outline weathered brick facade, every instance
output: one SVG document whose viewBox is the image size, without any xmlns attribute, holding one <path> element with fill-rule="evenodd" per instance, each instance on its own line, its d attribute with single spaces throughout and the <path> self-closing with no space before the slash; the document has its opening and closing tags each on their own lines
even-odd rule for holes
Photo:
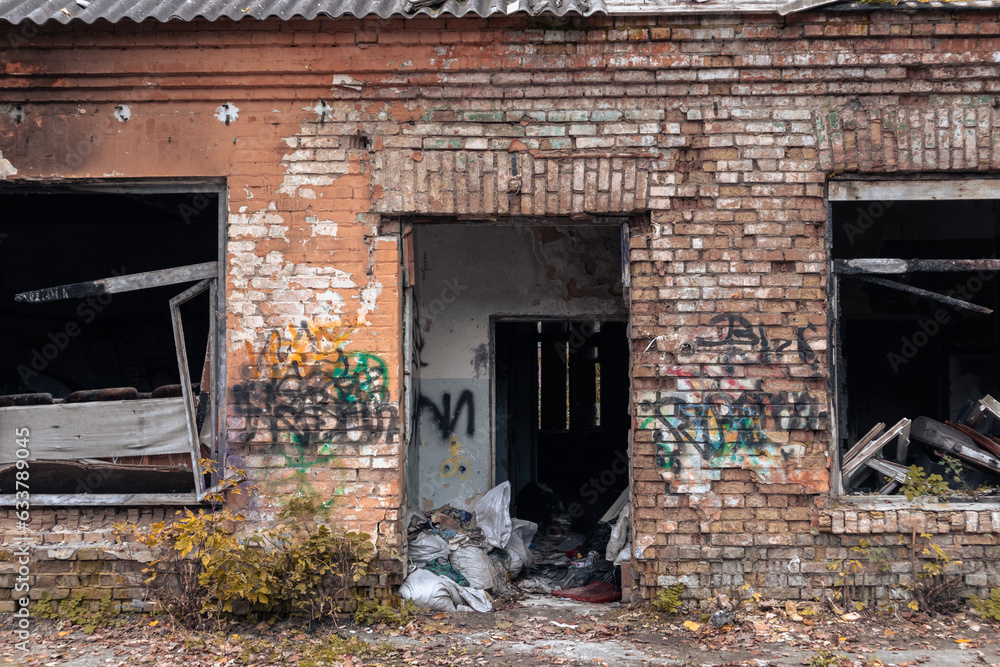
<svg viewBox="0 0 1000 667">
<path fill-rule="evenodd" d="M 999 18 L 996 13 L 876 12 L 650 18 L 338 20 L 47 26 L 1 50 L 0 103 L 22 106 L 23 120 L 0 116 L 0 147 L 10 182 L 74 179 L 218 179 L 228 187 L 226 318 L 227 429 L 230 463 L 248 470 L 259 491 L 247 501 L 255 517 L 267 518 L 279 497 L 306 485 L 331 497 L 338 522 L 371 532 L 390 563 L 403 545 L 399 529 L 406 505 L 402 221 L 413 215 L 466 219 L 630 216 L 634 562 L 646 595 L 680 578 L 692 598 L 750 583 L 767 597 L 811 599 L 833 580 L 826 566 L 863 538 L 895 548 L 893 574 L 865 581 L 875 586 L 910 575 L 908 551 L 898 540 L 924 530 L 961 557 L 972 591 L 1000 584 L 995 541 L 1000 511 L 964 507 L 844 506 L 831 493 L 831 420 L 826 182 L 837 176 L 994 173 L 1000 170 Z M 110 548 L 106 533 L 82 528 L 165 510 L 32 509 L 39 561 L 36 585 L 67 594 L 102 587 L 129 599 L 135 585 L 56 564 L 72 549 Z M 331 398 L 323 414 L 300 412 L 316 391 Z M 736 439 L 721 432 L 720 420 L 737 416 L 746 420 Z M 132 109 L 126 123 L 112 116 L 121 103 Z M 286 375 L 293 361 L 316 376 Z M 74 563 L 90 562 L 89 552 L 77 551 Z M 13 514 L 2 523 L 12 541 Z"/>
</svg>

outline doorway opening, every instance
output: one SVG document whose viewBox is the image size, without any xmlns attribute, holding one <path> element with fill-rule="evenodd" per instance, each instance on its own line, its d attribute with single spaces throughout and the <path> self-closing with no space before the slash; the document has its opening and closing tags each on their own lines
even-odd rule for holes
<svg viewBox="0 0 1000 667">
<path fill-rule="evenodd" d="M 539 505 L 532 490 L 538 485 L 551 490 L 561 501 L 578 530 L 589 530 L 628 486 L 629 357 L 625 322 L 591 320 L 497 321 L 495 328 L 497 470 L 506 472 L 516 497 L 521 499 L 517 506 L 518 516 L 542 524 L 552 512 L 543 503 Z"/>
<path fill-rule="evenodd" d="M 509 224 L 452 224 L 412 223 L 408 253 L 412 288 L 408 295 L 412 367 L 410 386 L 415 423 L 406 459 L 411 471 L 408 490 L 412 506 L 427 511 L 458 501 L 466 503 L 509 479 L 516 512 L 523 510 L 517 494 L 530 484 L 551 483 L 568 494 L 564 507 L 585 496 L 577 512 L 599 518 L 612 502 L 627 485 L 628 397 L 627 305 L 624 286 L 621 219 L 612 224 L 513 223 Z"/>
</svg>

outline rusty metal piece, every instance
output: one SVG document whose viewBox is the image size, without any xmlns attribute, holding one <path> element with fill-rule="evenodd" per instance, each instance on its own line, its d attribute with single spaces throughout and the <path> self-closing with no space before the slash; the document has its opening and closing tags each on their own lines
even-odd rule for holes
<svg viewBox="0 0 1000 667">
<path fill-rule="evenodd" d="M 179 397 L 183 395 L 181 384 L 172 384 L 158 387 L 151 392 L 150 397 L 153 398 L 162 398 Z M 197 384 L 192 385 L 192 392 L 197 395 L 200 391 L 200 385 L 196 383 Z"/>
<path fill-rule="evenodd" d="M 65 403 L 78 403 L 127 400 L 138 400 L 139 396 L 137 389 L 133 387 L 125 387 L 123 388 L 113 388 L 76 391 L 65 397 Z"/>
<path fill-rule="evenodd" d="M 32 405 L 48 405 L 53 403 L 53 397 L 51 393 L 27 393 L 11 395 L 0 396 L 0 407 Z"/>
</svg>

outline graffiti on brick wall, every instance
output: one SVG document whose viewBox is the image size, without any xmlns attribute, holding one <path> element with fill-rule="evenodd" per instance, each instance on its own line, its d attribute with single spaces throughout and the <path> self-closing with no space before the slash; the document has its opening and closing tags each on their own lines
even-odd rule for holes
<svg viewBox="0 0 1000 667">
<path fill-rule="evenodd" d="M 820 419 L 826 414 L 823 402 L 808 391 L 794 392 L 768 392 L 763 390 L 761 381 L 710 380 L 706 381 L 685 380 L 678 383 L 693 392 L 641 405 L 644 414 L 653 413 L 642 421 L 641 428 L 654 430 L 658 466 L 673 473 L 682 471 L 685 445 L 708 467 L 723 467 L 742 464 L 748 457 L 786 455 L 789 450 L 784 450 L 768 435 L 768 431 L 788 431 L 820 428 Z"/>
<path fill-rule="evenodd" d="M 454 433 L 464 410 L 466 414 L 466 424 L 465 431 L 466 435 L 475 435 L 475 399 L 471 390 L 463 390 L 452 410 L 452 398 L 450 393 L 443 393 L 440 407 L 430 398 L 424 395 L 419 396 L 418 407 L 422 413 L 425 409 L 430 411 L 432 419 L 440 431 L 442 439 L 447 439 Z"/>
<path fill-rule="evenodd" d="M 299 326 L 290 325 L 286 331 L 273 332 L 264 347 L 254 356 L 256 363 L 248 380 L 234 388 L 236 406 L 248 417 L 248 425 L 262 422 L 272 445 L 292 445 L 292 453 L 284 449 L 285 467 L 295 471 L 303 485 L 309 485 L 305 475 L 314 466 L 329 464 L 335 457 L 337 443 L 370 444 L 385 442 L 398 427 L 398 409 L 389 403 L 387 366 L 379 356 L 365 352 L 346 352 L 343 347 L 351 330 L 336 323 L 316 325 L 304 322 Z"/>
<path fill-rule="evenodd" d="M 801 362 L 816 368 L 818 364 L 817 355 L 810 344 L 807 334 L 818 330 L 814 324 L 795 328 L 795 339 L 769 338 L 762 324 L 753 325 L 747 318 L 737 314 L 719 314 L 710 320 L 710 326 L 721 327 L 722 338 L 714 338 L 698 337 L 696 343 L 698 348 L 720 349 L 724 356 L 723 362 L 727 364 L 731 356 L 753 354 L 758 362 L 768 364 L 779 360 L 780 355 L 794 351 Z"/>
</svg>

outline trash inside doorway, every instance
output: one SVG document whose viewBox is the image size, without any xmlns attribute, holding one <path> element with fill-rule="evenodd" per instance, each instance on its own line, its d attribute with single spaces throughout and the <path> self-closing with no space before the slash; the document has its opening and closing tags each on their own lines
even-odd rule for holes
<svg viewBox="0 0 1000 667">
<path fill-rule="evenodd" d="M 413 224 L 412 231 L 411 333 L 413 341 L 412 390 L 417 413 L 416 428 L 408 450 L 409 465 L 419 471 L 410 481 L 411 513 L 407 522 L 411 574 L 403 591 L 422 603 L 481 608 L 492 597 L 520 590 L 573 595 L 575 587 L 595 586 L 580 594 L 591 600 L 619 599 L 614 558 L 627 553 L 628 517 L 629 364 L 621 228 L 619 224 L 566 225 L 538 224 L 489 225 Z"/>
</svg>

